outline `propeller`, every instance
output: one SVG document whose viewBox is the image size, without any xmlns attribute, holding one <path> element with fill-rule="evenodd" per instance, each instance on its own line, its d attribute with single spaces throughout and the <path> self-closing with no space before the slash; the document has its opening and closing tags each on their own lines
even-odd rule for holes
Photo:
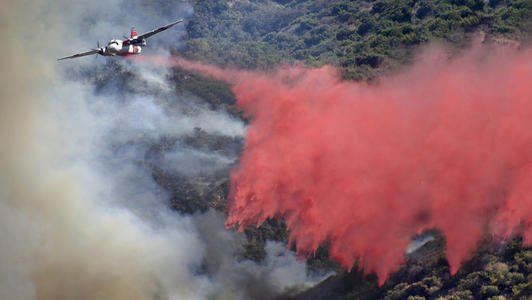
<svg viewBox="0 0 532 300">
<path fill-rule="evenodd" d="M 97 53 L 103 55 L 104 50 L 105 51 L 101 46 L 100 48 L 100 43 L 101 42 L 97 41 L 97 49 L 100 51 Z"/>
<path fill-rule="evenodd" d="M 93 48 L 92 50 L 101 50 L 100 45 L 98 40 L 97 44 L 97 48 Z"/>
<path fill-rule="evenodd" d="M 100 44 L 98 40 L 97 42 L 97 48 L 93 49 L 94 50 L 98 50 L 98 53 L 97 54 L 103 55 L 104 49 L 100 47 Z M 97 59 L 98 56 L 97 55 L 95 59 Z"/>
</svg>

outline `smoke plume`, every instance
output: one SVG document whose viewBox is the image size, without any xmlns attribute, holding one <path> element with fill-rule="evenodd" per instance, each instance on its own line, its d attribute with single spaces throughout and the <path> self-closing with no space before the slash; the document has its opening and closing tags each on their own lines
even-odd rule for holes
<svg viewBox="0 0 532 300">
<path fill-rule="evenodd" d="M 295 66 L 282 68 L 270 74 L 224 70 L 176 59 L 171 64 L 207 74 L 231 83 L 239 105 L 250 120 L 243 152 L 233 173 L 227 226 L 239 225 L 240 229 L 252 224 L 260 225 L 266 218 L 280 217 L 286 220 L 291 242 L 295 243 L 300 254 L 311 254 L 324 241 L 330 241 L 330 256 L 349 269 L 357 262 L 367 273 L 377 273 L 381 284 L 404 261 L 404 254 L 413 236 L 434 228 L 441 230 L 446 238 L 446 253 L 453 275 L 475 249 L 480 239 L 488 232 L 501 238 L 520 233 L 529 246 L 532 242 L 532 88 L 532 49 L 513 49 L 478 46 L 450 59 L 443 50 L 432 48 L 424 52 L 413 66 L 373 84 L 342 81 L 336 70 L 328 66 L 312 69 Z"/>
<path fill-rule="evenodd" d="M 95 60 L 93 56 L 57 64 L 58 57 L 93 48 L 98 38 L 119 37 L 135 24 L 141 32 L 192 13 L 190 7 L 181 1 L 155 1 L 150 6 L 144 1 L 111 0 L 80 3 L 65 1 L 30 3 L 26 1 L 8 1 L 0 6 L 0 37 L 5 43 L 0 59 L 2 67 L 0 78 L 0 222 L 0 299 L 251 299 L 254 286 L 264 292 L 255 298 L 270 298 L 290 285 L 306 284 L 305 265 L 289 253 L 279 254 L 276 248 L 269 249 L 267 261 L 261 264 L 239 259 L 243 236 L 225 230 L 220 213 L 211 213 L 183 216 L 169 210 L 167 203 L 169 196 L 152 178 L 148 154 L 151 147 L 165 138 L 177 140 L 192 133 L 199 126 L 209 134 L 227 137 L 238 137 L 244 134 L 244 124 L 226 113 L 188 104 L 184 97 L 174 94 L 167 79 L 168 69 L 155 66 L 138 66 L 117 60 Z M 200 164 L 203 172 L 229 168 L 236 157 L 195 148 L 181 149 L 176 147 L 163 154 L 165 164 L 187 163 L 186 165 L 166 166 L 167 171 L 193 176 Z M 180 35 L 168 31 L 172 47 Z M 273 277 L 280 272 L 288 279 L 280 283 Z M 150 44 L 154 53 L 166 53 Z M 129 20 L 124 11 L 137 18 Z M 240 276 L 232 275 L 237 269 Z M 203 165 L 206 160 L 212 167 Z"/>
</svg>

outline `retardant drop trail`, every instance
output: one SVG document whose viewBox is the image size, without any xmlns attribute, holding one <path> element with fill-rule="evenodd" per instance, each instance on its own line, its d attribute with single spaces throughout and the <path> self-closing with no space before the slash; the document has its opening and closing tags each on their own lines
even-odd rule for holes
<svg viewBox="0 0 532 300">
<path fill-rule="evenodd" d="M 290 234 L 290 241 L 296 243 L 299 254 L 311 254 L 324 240 L 330 240 L 330 256 L 349 269 L 357 259 L 367 273 L 376 272 L 381 284 L 404 261 L 404 253 L 413 236 L 427 229 L 437 228 L 444 233 L 447 243 L 446 253 L 453 275 L 475 249 L 479 240 L 487 233 L 502 237 L 521 233 L 527 246 L 532 243 L 532 50 L 500 49 L 472 49 L 458 58 L 447 59 L 442 51 L 432 49 L 425 52 L 414 65 L 394 76 L 382 79 L 375 85 L 342 81 L 335 70 L 327 66 L 321 68 L 285 67 L 271 74 L 230 71 L 180 60 L 179 66 L 204 73 L 231 82 L 238 103 L 250 120 L 243 153 L 237 167 L 232 171 L 227 226 L 238 224 L 241 229 L 250 224 L 261 224 L 266 218 L 279 217 L 285 218 Z"/>
</svg>

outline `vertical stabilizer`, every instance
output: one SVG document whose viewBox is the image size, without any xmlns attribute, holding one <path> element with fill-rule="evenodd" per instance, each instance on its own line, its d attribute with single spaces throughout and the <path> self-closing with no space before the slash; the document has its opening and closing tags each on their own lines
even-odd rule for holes
<svg viewBox="0 0 532 300">
<path fill-rule="evenodd" d="M 131 31 L 131 36 L 129 37 L 134 38 L 138 37 L 137 36 L 137 32 L 134 26 L 133 28 L 132 26 Z"/>
</svg>

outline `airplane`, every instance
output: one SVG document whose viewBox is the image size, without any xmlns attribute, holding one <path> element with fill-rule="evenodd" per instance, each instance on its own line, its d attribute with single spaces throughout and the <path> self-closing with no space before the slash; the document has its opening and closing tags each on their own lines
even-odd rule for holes
<svg viewBox="0 0 532 300">
<path fill-rule="evenodd" d="M 168 24 L 138 36 L 135 27 L 131 27 L 131 33 L 129 38 L 125 36 L 123 40 L 119 39 L 112 39 L 105 47 L 100 47 L 98 42 L 98 48 L 85 52 L 76 54 L 58 59 L 58 61 L 66 59 L 71 59 L 96 54 L 107 56 L 124 56 L 137 55 L 141 53 L 142 47 L 147 45 L 146 39 L 179 23 L 184 21 L 181 19 Z"/>
</svg>

